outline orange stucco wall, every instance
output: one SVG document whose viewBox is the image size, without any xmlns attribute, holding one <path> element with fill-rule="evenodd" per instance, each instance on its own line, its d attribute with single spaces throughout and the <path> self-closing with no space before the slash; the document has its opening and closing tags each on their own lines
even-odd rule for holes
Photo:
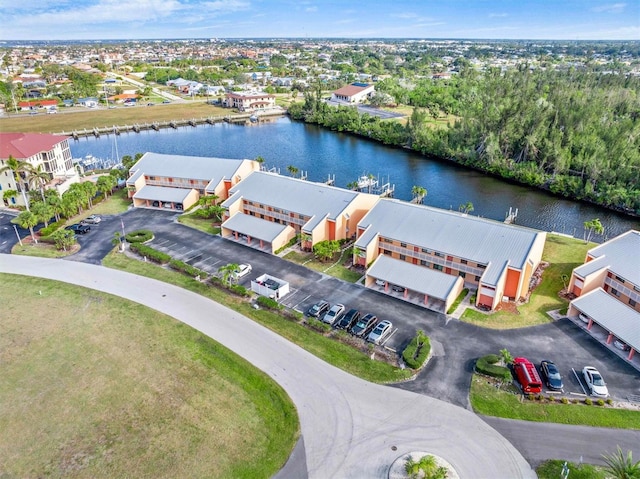
<svg viewBox="0 0 640 479">
<path fill-rule="evenodd" d="M 520 282 L 520 272 L 512 269 L 507 269 L 507 276 L 504 288 L 504 296 L 508 296 L 510 298 L 515 298 L 519 297 L 518 291 L 518 287 Z"/>
</svg>

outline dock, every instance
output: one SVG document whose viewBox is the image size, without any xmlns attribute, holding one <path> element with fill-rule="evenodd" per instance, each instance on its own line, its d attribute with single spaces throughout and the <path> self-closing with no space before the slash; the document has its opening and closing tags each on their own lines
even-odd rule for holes
<svg viewBox="0 0 640 479">
<path fill-rule="evenodd" d="M 57 133 L 57 135 L 70 136 L 77 140 L 81 137 L 86 137 L 93 136 L 98 138 L 103 134 L 114 134 L 119 135 L 123 132 L 132 132 L 139 133 L 145 130 L 153 130 L 158 131 L 164 128 L 171 128 L 176 129 L 183 126 L 190 126 L 195 127 L 199 125 L 207 124 L 212 125 L 218 123 L 224 122 L 249 125 L 272 121 L 273 119 L 284 115 L 283 111 L 275 112 L 261 112 L 259 116 L 252 113 L 243 113 L 231 115 L 184 119 L 127 125 L 116 125 L 105 127 L 86 128 L 82 130 L 76 130 L 69 132 L 64 131 Z"/>
<path fill-rule="evenodd" d="M 518 213 L 518 208 L 512 209 L 514 208 L 510 207 L 508 212 L 506 213 L 504 223 L 506 224 L 510 224 L 514 223 L 517 217 Z"/>
</svg>

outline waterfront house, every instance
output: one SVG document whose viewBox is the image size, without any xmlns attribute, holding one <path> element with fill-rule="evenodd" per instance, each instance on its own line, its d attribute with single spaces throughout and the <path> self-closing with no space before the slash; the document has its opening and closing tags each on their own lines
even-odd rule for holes
<svg viewBox="0 0 640 479">
<path fill-rule="evenodd" d="M 64 193 L 72 183 L 79 181 L 79 177 L 74 167 L 68 141 L 69 137 L 58 135 L 30 133 L 0 133 L 0 167 L 6 166 L 6 161 L 11 157 L 17 160 L 25 162 L 35 168 L 40 167 L 51 175 L 51 180 L 47 187 L 57 189 L 60 194 Z M 16 184 L 14 176 L 11 171 L 6 171 L 0 175 L 0 201 L 5 191 L 10 190 L 19 191 L 20 187 Z M 24 206 L 24 200 L 21 194 L 5 200 L 9 206 L 19 205 Z"/>
<path fill-rule="evenodd" d="M 632 359 L 635 353 L 640 350 L 640 231 L 631 230 L 587 251 L 584 265 L 574 268 L 567 290 L 577 297 L 571 301 L 567 315 L 581 320 L 592 335 L 604 337 L 607 344 L 615 344 L 626 353 L 628 361 Z"/>
<path fill-rule="evenodd" d="M 250 92 L 227 92 L 223 101 L 223 106 L 229 108 L 234 108 L 241 112 L 261 110 L 273 108 L 276 106 L 275 95 L 268 94 L 263 92 L 252 91 Z"/>
<path fill-rule="evenodd" d="M 355 234 L 357 224 L 378 199 L 377 196 L 353 191 L 267 172 L 258 171 L 253 173 L 230 190 L 229 198 L 221 204 L 226 210 L 222 227 L 222 236 L 239 241 L 268 252 L 273 253 L 286 244 L 298 234 L 301 234 L 301 248 L 309 250 L 318 242 L 326 240 L 342 240 L 350 238 Z"/>
<path fill-rule="evenodd" d="M 540 263 L 547 233 L 464 214 L 391 199 L 380 199 L 358 224 L 353 263 L 367 268 L 365 286 L 383 291 L 409 301 L 444 313 L 465 286 L 477 290 L 476 306 L 492 311 L 503 301 L 519 300 L 527 295 L 531 278 Z"/>
<path fill-rule="evenodd" d="M 134 207 L 162 207 L 170 209 L 184 210 L 196 203 L 204 195 L 217 195 L 221 201 L 226 199 L 232 187 L 252 172 L 259 169 L 259 164 L 253 160 L 241 159 L 229 159 L 162 154 L 147 152 L 130 168 L 129 177 L 126 182 L 129 197 L 133 199 Z"/>
<path fill-rule="evenodd" d="M 26 111 L 35 110 L 41 108 L 48 109 L 57 107 L 59 101 L 52 99 L 42 99 L 40 100 L 22 101 L 18 103 L 18 108 L 22 111 Z"/>
<path fill-rule="evenodd" d="M 361 103 L 372 96 L 375 91 L 375 86 L 365 83 L 360 83 L 356 82 L 334 91 L 331 97 L 331 101 L 353 104 Z"/>
</svg>

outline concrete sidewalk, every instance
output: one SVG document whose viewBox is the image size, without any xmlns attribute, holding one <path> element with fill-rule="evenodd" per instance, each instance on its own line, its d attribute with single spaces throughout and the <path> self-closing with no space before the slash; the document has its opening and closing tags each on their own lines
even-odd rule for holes
<svg viewBox="0 0 640 479">
<path fill-rule="evenodd" d="M 77 262 L 7 255 L 0 255 L 0 272 L 48 278 L 94 289 L 132 300 L 169 315 L 199 330 L 245 358 L 270 376 L 286 390 L 296 405 L 300 418 L 308 478 L 386 478 L 389 466 L 400 456 L 412 451 L 425 451 L 440 456 L 452 465 L 461 477 L 522 478 L 535 478 L 536 474 L 518 451 L 502 436 L 472 412 L 439 400 L 403 390 L 369 383 L 346 373 L 326 363 L 267 329 L 230 309 L 193 293 L 165 283 L 100 266 Z"/>
</svg>

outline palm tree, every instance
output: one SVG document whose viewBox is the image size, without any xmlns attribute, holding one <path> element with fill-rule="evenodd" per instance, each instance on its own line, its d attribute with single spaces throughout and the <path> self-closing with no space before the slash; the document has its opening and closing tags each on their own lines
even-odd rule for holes
<svg viewBox="0 0 640 479">
<path fill-rule="evenodd" d="M 90 209 L 93 207 L 93 199 L 97 193 L 97 189 L 96 184 L 91 181 L 86 181 L 81 183 L 83 192 L 84 192 L 87 203 Z"/>
<path fill-rule="evenodd" d="M 3 201 L 6 201 L 8 206 L 9 205 L 10 199 L 14 198 L 14 202 L 15 201 L 15 197 L 19 194 L 17 190 L 5 190 L 3 193 Z"/>
<path fill-rule="evenodd" d="M 419 186 L 413 186 L 412 190 L 411 191 L 414 199 L 416 203 L 422 203 L 424 198 L 427 194 L 427 192 L 426 188 Z"/>
<path fill-rule="evenodd" d="M 11 171 L 13 175 L 18 191 L 22 193 L 23 201 L 28 212 L 29 210 L 29 203 L 25 192 L 26 188 L 26 183 L 25 179 L 32 169 L 31 165 L 27 162 L 15 159 L 11 154 L 5 162 L 5 166 L 0 169 L 0 173 L 7 171 Z"/>
<path fill-rule="evenodd" d="M 255 159 L 255 161 L 259 164 L 260 170 L 262 170 L 265 159 L 261 156 L 257 156 Z"/>
<path fill-rule="evenodd" d="M 38 221 L 44 223 L 44 226 L 47 227 L 48 223 L 52 216 L 54 216 L 54 211 L 52 206 L 44 202 L 37 201 L 33 204 L 31 210 L 34 215 L 38 218 Z"/>
<path fill-rule="evenodd" d="M 30 186 L 38 188 L 40 192 L 43 202 L 45 202 L 44 190 L 44 186 L 51 180 L 51 176 L 49 172 L 45 171 L 42 167 L 42 165 L 38 165 L 37 168 L 31 168 L 29 172 L 29 176 L 28 181 Z"/>
<path fill-rule="evenodd" d="M 106 199 L 117 183 L 117 181 L 114 176 L 110 175 L 104 175 L 99 177 L 96 183 L 96 187 L 98 191 L 103 194 Z"/>
<path fill-rule="evenodd" d="M 465 214 L 467 214 L 475 210 L 472 202 L 470 201 L 460 205 L 458 210 Z"/>
<path fill-rule="evenodd" d="M 347 183 L 346 188 L 352 190 L 357 190 L 358 188 L 358 183 L 357 181 L 354 181 Z"/>
<path fill-rule="evenodd" d="M 640 461 L 633 463 L 632 452 L 628 451 L 626 457 L 619 445 L 616 452 L 610 455 L 603 455 L 606 466 L 605 471 L 610 474 L 611 474 L 614 479 L 635 479 L 640 478 Z"/>
<path fill-rule="evenodd" d="M 297 174 L 299 171 L 299 169 L 293 165 L 289 165 L 288 167 L 287 165 L 287 169 L 291 174 L 294 178 L 295 178 Z"/>
<path fill-rule="evenodd" d="M 45 191 L 45 196 L 47 204 L 51 206 L 53 210 L 53 213 L 55 217 L 56 221 L 60 221 L 60 217 L 62 208 L 62 199 L 60 195 L 56 189 L 49 189 Z"/>
<path fill-rule="evenodd" d="M 39 223 L 38 217 L 30 211 L 27 210 L 20 213 L 12 222 L 17 223 L 20 227 L 29 229 L 34 244 L 37 244 L 37 242 L 33 228 Z"/>
<path fill-rule="evenodd" d="M 589 241 L 593 233 L 600 234 L 604 233 L 604 229 L 599 219 L 597 218 L 590 221 L 585 221 L 584 226 L 586 234 L 585 243 L 586 245 Z"/>
<path fill-rule="evenodd" d="M 219 268 L 218 272 L 222 274 L 222 280 L 224 284 L 230 285 L 235 278 L 235 273 L 238 269 L 238 264 L 234 263 L 231 263 L 226 265 Z"/>
</svg>

